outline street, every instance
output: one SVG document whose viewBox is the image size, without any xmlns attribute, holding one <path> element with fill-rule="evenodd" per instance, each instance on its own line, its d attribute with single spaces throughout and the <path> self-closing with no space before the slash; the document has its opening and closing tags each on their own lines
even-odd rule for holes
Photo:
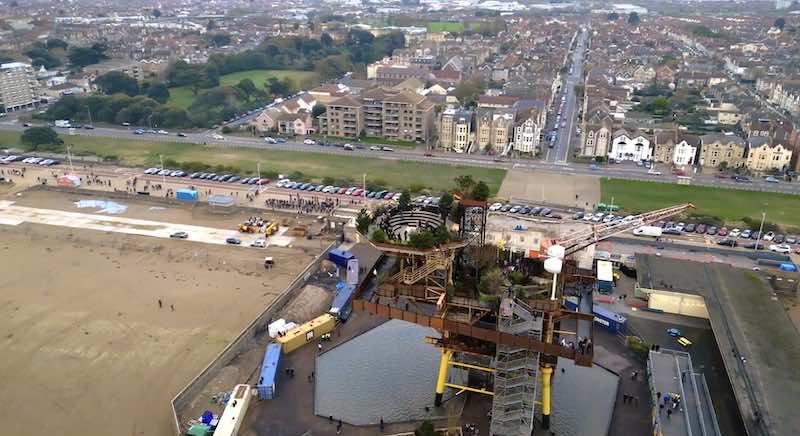
<svg viewBox="0 0 800 436">
<path fill-rule="evenodd" d="M 568 160 L 572 142 L 575 137 L 575 124 L 578 101 L 575 90 L 576 85 L 583 82 L 584 53 L 588 37 L 588 32 L 580 30 L 578 34 L 576 46 L 571 52 L 571 59 L 566 66 L 569 70 L 565 75 L 561 89 L 554 99 L 554 105 L 545 133 L 558 132 L 553 148 L 547 148 L 545 154 L 545 162 L 566 164 Z M 549 147 L 549 140 L 544 143 Z"/>
</svg>

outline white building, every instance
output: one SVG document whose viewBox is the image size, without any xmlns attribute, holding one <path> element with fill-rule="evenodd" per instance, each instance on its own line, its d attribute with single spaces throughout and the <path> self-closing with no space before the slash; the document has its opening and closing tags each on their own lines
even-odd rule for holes
<svg viewBox="0 0 800 436">
<path fill-rule="evenodd" d="M 514 150 L 523 153 L 535 154 L 539 145 L 540 140 L 541 128 L 532 116 L 516 126 L 514 130 Z"/>
<path fill-rule="evenodd" d="M 678 166 L 694 165 L 698 149 L 699 144 L 691 144 L 685 138 L 675 145 L 672 159 L 673 163 Z"/>
<path fill-rule="evenodd" d="M 0 64 L 0 103 L 5 109 L 5 111 L 13 111 L 21 109 L 34 107 L 40 100 L 39 86 L 36 77 L 36 72 L 30 65 L 18 62 Z"/>
<path fill-rule="evenodd" d="M 643 135 L 639 134 L 630 134 L 623 130 L 618 130 L 614 135 L 612 141 L 611 150 L 608 157 L 620 161 L 639 161 L 652 159 L 652 152 L 651 141 Z"/>
</svg>

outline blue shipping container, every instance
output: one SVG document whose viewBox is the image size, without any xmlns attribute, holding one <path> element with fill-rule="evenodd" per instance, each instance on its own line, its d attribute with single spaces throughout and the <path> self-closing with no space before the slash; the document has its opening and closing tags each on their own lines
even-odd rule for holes
<svg viewBox="0 0 800 436">
<path fill-rule="evenodd" d="M 277 373 L 277 369 L 279 364 L 281 352 L 281 348 L 280 344 L 274 343 L 269 343 L 267 347 L 262 365 L 259 381 L 256 387 L 258 391 L 258 395 L 260 400 L 272 399 L 275 394 L 275 384 Z"/>
<path fill-rule="evenodd" d="M 198 192 L 194 190 L 183 188 L 185 189 L 177 189 L 175 192 L 175 198 L 179 200 L 190 201 L 198 201 Z"/>
<path fill-rule="evenodd" d="M 593 306 L 594 321 L 612 332 L 624 333 L 626 330 L 627 318 L 617 313 L 598 305 Z"/>
<path fill-rule="evenodd" d="M 780 266 L 780 270 L 787 272 L 796 272 L 798 271 L 797 266 L 792 263 L 781 263 Z"/>
<path fill-rule="evenodd" d="M 340 320 L 345 321 L 349 316 L 352 309 L 352 299 L 355 291 L 355 287 L 342 282 L 336 285 L 337 293 L 332 302 L 329 313 Z"/>
<path fill-rule="evenodd" d="M 344 250 L 339 249 L 335 249 L 330 251 L 328 255 L 328 259 L 337 265 L 343 268 L 347 268 L 347 260 L 354 258 L 354 256 L 351 252 Z"/>
</svg>

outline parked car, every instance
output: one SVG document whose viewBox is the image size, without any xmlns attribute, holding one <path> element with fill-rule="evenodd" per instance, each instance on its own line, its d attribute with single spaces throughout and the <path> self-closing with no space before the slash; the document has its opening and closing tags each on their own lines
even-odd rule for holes
<svg viewBox="0 0 800 436">
<path fill-rule="evenodd" d="M 731 230 L 729 234 L 732 237 L 739 237 L 741 234 L 741 230 L 737 228 L 735 228 Z"/>
<path fill-rule="evenodd" d="M 672 337 L 678 337 L 682 336 L 682 334 L 680 330 L 676 328 L 669 328 L 665 330 L 667 334 L 668 335 Z"/>
<path fill-rule="evenodd" d="M 751 237 L 752 231 L 749 229 L 745 229 L 745 230 L 741 232 L 740 236 L 743 238 L 747 239 Z"/>
<path fill-rule="evenodd" d="M 728 229 L 725 227 L 721 227 L 717 232 L 718 235 L 721 236 L 727 236 L 728 234 Z"/>
<path fill-rule="evenodd" d="M 782 234 L 777 234 L 773 239 L 772 243 L 773 242 L 777 244 L 783 244 L 785 240 L 785 236 Z"/>
<path fill-rule="evenodd" d="M 496 211 L 500 209 L 503 205 L 500 203 L 494 203 L 489 207 L 489 211 Z"/>
<path fill-rule="evenodd" d="M 184 231 L 178 231 L 171 234 L 170 233 L 170 238 L 181 239 L 187 239 L 188 237 L 188 233 Z"/>
<path fill-rule="evenodd" d="M 723 246 L 736 247 L 738 244 L 736 240 L 734 239 L 725 239 L 718 241 L 717 244 Z"/>
<path fill-rule="evenodd" d="M 706 225 L 701 223 L 697 225 L 695 230 L 697 234 L 705 234 L 706 232 L 707 227 Z"/>
<path fill-rule="evenodd" d="M 769 250 L 775 252 L 783 254 L 787 254 L 791 252 L 791 248 L 789 245 L 785 244 L 773 244 L 769 246 Z"/>
<path fill-rule="evenodd" d="M 262 238 L 259 238 L 255 240 L 250 244 L 251 247 L 260 248 L 266 248 L 266 240 Z"/>
<path fill-rule="evenodd" d="M 575 220 L 579 220 L 579 219 L 583 218 L 584 214 L 584 212 L 578 212 L 574 214 L 572 218 Z"/>
<path fill-rule="evenodd" d="M 798 242 L 797 237 L 794 235 L 787 235 L 784 242 L 788 244 L 794 244 Z"/>
<path fill-rule="evenodd" d="M 763 235 L 763 239 L 766 241 L 773 241 L 774 237 L 775 237 L 775 233 L 771 231 L 770 231 Z"/>
<path fill-rule="evenodd" d="M 716 235 L 718 232 L 718 230 L 716 226 L 711 226 L 706 230 L 706 234 L 711 235 Z M 722 236 L 724 236 L 723 234 Z"/>
<path fill-rule="evenodd" d="M 765 181 L 769 183 L 779 183 L 779 180 L 776 178 L 772 176 L 769 176 L 765 178 Z"/>
<path fill-rule="evenodd" d="M 506 204 L 499 210 L 502 212 L 508 212 L 513 206 L 510 204 Z"/>
<path fill-rule="evenodd" d="M 521 208 L 521 206 L 515 205 L 509 211 L 509 213 L 517 213 Z"/>
<path fill-rule="evenodd" d="M 239 245 L 241 244 L 241 240 L 237 238 L 233 237 L 229 237 L 224 241 L 228 244 L 235 245 Z"/>
<path fill-rule="evenodd" d="M 694 233 L 696 226 L 694 223 L 690 223 L 686 225 L 683 230 L 688 233 Z"/>
</svg>

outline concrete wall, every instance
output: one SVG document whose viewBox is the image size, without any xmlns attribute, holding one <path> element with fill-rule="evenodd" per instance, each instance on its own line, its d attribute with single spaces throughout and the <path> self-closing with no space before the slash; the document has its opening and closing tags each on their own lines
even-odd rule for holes
<svg viewBox="0 0 800 436">
<path fill-rule="evenodd" d="M 226 366 L 239 355 L 257 344 L 257 338 L 266 333 L 268 322 L 290 301 L 302 290 L 311 274 L 317 269 L 322 260 L 326 258 L 328 252 L 340 242 L 334 241 L 306 267 L 284 291 L 259 315 L 211 362 L 196 376 L 174 397 L 171 403 L 175 431 L 178 436 L 184 434 L 185 430 L 181 428 L 179 414 L 217 374 L 219 370 Z"/>
<path fill-rule="evenodd" d="M 703 297 L 698 295 L 685 294 L 672 292 L 659 291 L 655 291 L 650 294 L 648 307 L 652 309 L 658 309 L 668 313 L 704 318 L 709 320 L 709 314 Z"/>
</svg>

